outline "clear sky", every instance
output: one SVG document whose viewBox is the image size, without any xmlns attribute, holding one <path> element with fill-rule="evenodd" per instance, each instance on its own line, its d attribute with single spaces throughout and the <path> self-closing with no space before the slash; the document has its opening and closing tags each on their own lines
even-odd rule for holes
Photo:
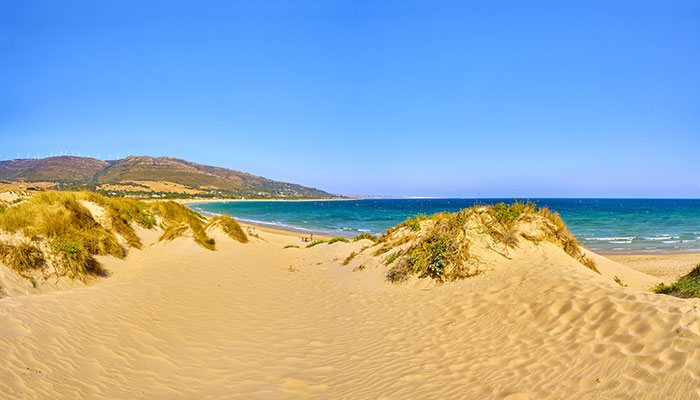
<svg viewBox="0 0 700 400">
<path fill-rule="evenodd" d="M 138 155 L 168 155 L 321 188 L 335 193 L 483 197 L 700 197 L 700 1 L 464 1 L 343 1 L 69 1 L 0 1 L 0 159 L 61 153 L 110 158 Z"/>
</svg>

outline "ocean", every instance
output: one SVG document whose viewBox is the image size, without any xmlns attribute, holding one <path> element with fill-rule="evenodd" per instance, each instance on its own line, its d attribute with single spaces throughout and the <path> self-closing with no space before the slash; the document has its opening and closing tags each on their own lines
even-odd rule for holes
<svg viewBox="0 0 700 400">
<path fill-rule="evenodd" d="M 682 199 L 529 199 L 541 206 L 545 206 L 559 213 L 571 231 L 586 248 L 602 253 L 629 253 L 700 252 L 700 200 Z M 453 212 L 478 204 L 492 204 L 503 201 L 512 203 L 512 199 L 370 199 L 364 200 L 320 201 L 252 201 L 200 203 L 189 205 L 193 210 L 210 215 L 225 213 L 243 221 L 296 231 L 350 237 L 366 232 L 378 234 L 416 214 L 431 214 L 444 211 Z"/>
</svg>

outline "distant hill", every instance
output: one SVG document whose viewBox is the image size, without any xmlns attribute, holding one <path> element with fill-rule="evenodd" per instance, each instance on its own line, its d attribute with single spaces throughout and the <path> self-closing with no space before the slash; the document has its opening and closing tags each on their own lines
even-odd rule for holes
<svg viewBox="0 0 700 400">
<path fill-rule="evenodd" d="M 62 156 L 40 159 L 19 159 L 0 162 L 0 180 L 12 182 L 54 182 L 57 188 L 86 188 L 99 191 L 131 195 L 177 194 L 198 195 L 205 197 L 224 196 L 270 198 L 274 197 L 297 198 L 327 198 L 338 197 L 318 189 L 269 179 L 243 172 L 189 162 L 185 160 L 169 157 L 130 156 L 124 159 L 105 161 L 87 157 Z"/>
</svg>

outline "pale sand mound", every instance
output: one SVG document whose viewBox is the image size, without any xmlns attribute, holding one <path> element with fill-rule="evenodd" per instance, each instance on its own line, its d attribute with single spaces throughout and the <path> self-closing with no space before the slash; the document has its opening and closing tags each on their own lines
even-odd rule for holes
<svg viewBox="0 0 700 400">
<path fill-rule="evenodd" d="M 619 286 L 608 277 L 594 273 L 550 243 L 529 247 L 527 253 L 517 252 L 479 276 L 441 286 L 424 279 L 418 287 L 388 284 L 380 265 L 352 273 L 353 265 L 340 265 L 349 252 L 358 252 L 367 242 L 325 244 L 309 249 L 281 248 L 286 244 L 303 245 L 297 237 L 261 231 L 250 243 L 240 244 L 217 233 L 217 251 L 207 251 L 184 237 L 165 244 L 147 240 L 143 250 L 134 250 L 125 262 L 106 257 L 100 259 L 114 274 L 89 287 L 0 300 L 0 397 L 12 399 L 43 398 L 169 398 L 283 398 L 360 399 L 364 398 L 555 399 L 567 398 L 666 399 L 694 399 L 700 397 L 700 302 L 659 295 Z M 601 270 L 620 268 L 597 260 Z"/>
</svg>

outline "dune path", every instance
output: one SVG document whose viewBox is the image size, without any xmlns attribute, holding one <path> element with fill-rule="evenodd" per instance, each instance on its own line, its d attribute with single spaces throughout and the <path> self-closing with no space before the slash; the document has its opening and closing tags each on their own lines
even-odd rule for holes
<svg viewBox="0 0 700 400">
<path fill-rule="evenodd" d="M 0 299 L 0 392 L 2 399 L 109 398 L 136 399 L 250 398 L 389 399 L 423 398 L 520 399 L 602 398 L 607 399 L 697 399 L 700 395 L 700 303 L 620 287 L 542 249 L 527 259 L 514 259 L 481 276 L 453 284 L 418 286 L 383 283 L 372 271 L 353 272 L 332 259 L 339 249 L 358 245 L 339 243 L 311 249 L 281 249 L 291 238 L 269 234 L 244 246 L 217 237 L 222 244 L 217 251 L 204 250 L 185 238 L 133 252 L 126 261 L 105 261 L 115 274 L 87 287 L 36 295 Z"/>
</svg>

